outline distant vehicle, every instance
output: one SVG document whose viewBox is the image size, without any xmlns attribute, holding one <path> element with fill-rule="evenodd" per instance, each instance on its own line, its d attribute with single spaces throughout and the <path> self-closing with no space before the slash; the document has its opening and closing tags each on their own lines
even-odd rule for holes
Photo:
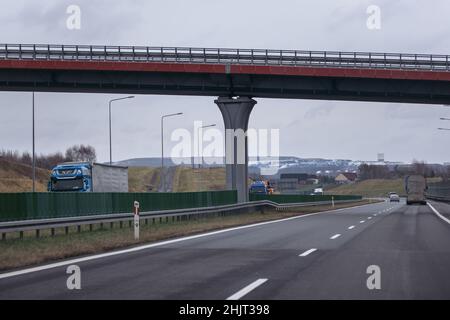
<svg viewBox="0 0 450 320">
<path fill-rule="evenodd" d="M 323 188 L 315 188 L 313 194 L 316 195 L 323 195 L 324 193 Z"/>
<path fill-rule="evenodd" d="M 389 193 L 389 198 L 390 202 L 400 202 L 400 198 L 398 194 L 394 192 L 390 192 L 392 193 Z"/>
<path fill-rule="evenodd" d="M 58 165 L 52 169 L 50 180 L 48 184 L 48 192 L 128 192 L 128 167 L 112 166 L 98 163 L 80 162 L 66 162 Z"/>
<path fill-rule="evenodd" d="M 423 205 L 426 205 L 425 191 L 428 189 L 427 185 L 426 180 L 423 176 L 419 175 L 412 175 L 405 177 L 405 189 L 407 196 L 407 205 L 410 205 L 414 203 L 419 203 Z"/>
<path fill-rule="evenodd" d="M 256 181 L 252 183 L 249 189 L 250 194 L 251 193 L 260 194 L 269 194 L 269 190 L 267 187 L 266 183 L 263 181 Z"/>
<path fill-rule="evenodd" d="M 274 188 L 270 182 L 271 181 L 267 181 L 265 182 L 268 194 L 273 194 L 275 189 Z"/>
</svg>

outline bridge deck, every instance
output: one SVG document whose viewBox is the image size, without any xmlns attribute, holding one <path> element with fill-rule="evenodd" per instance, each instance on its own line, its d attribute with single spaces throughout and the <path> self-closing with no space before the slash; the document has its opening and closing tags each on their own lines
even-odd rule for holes
<svg viewBox="0 0 450 320">
<path fill-rule="evenodd" d="M 7 68 L 89 70 L 130 71 L 224 73 L 311 76 L 350 77 L 431 80 L 450 80 L 449 55 L 389 53 L 317 51 L 253 49 L 193 48 L 157 47 L 109 46 L 54 45 L 0 44 L 0 68 Z"/>
</svg>

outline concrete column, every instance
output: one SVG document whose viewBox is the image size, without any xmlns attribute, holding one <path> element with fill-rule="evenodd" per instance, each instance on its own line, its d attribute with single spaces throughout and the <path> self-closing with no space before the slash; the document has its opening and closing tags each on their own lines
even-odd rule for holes
<svg viewBox="0 0 450 320">
<path fill-rule="evenodd" d="M 233 189 L 237 190 L 238 196 L 238 202 L 244 202 L 248 201 L 248 146 L 246 133 L 248 128 L 249 117 L 254 106 L 257 102 L 251 98 L 245 97 L 232 98 L 226 97 L 219 97 L 215 102 L 218 106 L 223 116 L 225 127 L 225 150 L 226 172 L 227 189 Z"/>
</svg>

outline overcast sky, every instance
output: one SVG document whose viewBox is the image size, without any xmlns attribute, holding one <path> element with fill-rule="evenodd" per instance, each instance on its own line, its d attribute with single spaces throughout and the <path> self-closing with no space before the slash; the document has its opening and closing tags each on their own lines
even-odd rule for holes
<svg viewBox="0 0 450 320">
<path fill-rule="evenodd" d="M 421 1 L 405 0 L 330 0 L 256 1 L 171 0 L 163 1 L 143 0 L 127 1 L 101 0 L 38 0 L 2 0 L 0 11 L 0 43 L 35 43 L 215 47 L 394 52 L 449 54 L 450 44 L 450 0 Z M 257 99 L 258 103 L 251 116 L 250 128 L 280 128 L 280 154 L 307 157 L 338 158 L 360 160 L 375 160 L 378 152 L 385 153 L 386 160 L 408 162 L 414 159 L 440 163 L 450 161 L 450 133 L 435 128 L 447 125 L 438 119 L 443 116 L 450 117 L 450 109 L 445 106 L 300 100 Z M 165 113 L 184 112 L 184 116 L 167 120 L 167 138 L 176 127 L 192 130 L 194 121 L 201 121 L 205 124 L 215 123 L 223 130 L 222 118 L 213 97 L 198 97 L 138 95 L 135 99 L 118 102 L 113 106 L 113 140 L 114 160 L 160 155 L 160 116 Z M 116 95 L 90 94 L 37 93 L 36 98 L 37 120 L 37 153 L 61 151 L 74 144 L 90 144 L 96 148 L 99 161 L 108 161 L 108 101 Z M 31 150 L 31 93 L 0 92 L 0 149 Z M 81 9 L 81 30 L 69 30 L 66 26 L 68 5 L 78 5 Z M 365 24 L 369 16 L 366 11 L 369 5 L 378 5 L 381 10 L 381 30 L 369 30 Z M 167 149 L 172 143 L 167 139 Z"/>
</svg>

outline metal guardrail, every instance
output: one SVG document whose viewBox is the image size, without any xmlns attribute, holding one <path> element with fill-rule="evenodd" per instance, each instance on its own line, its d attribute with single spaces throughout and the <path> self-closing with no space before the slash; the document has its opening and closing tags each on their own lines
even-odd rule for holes
<svg viewBox="0 0 450 320">
<path fill-rule="evenodd" d="M 77 226 L 79 233 L 81 225 L 88 225 L 126 221 L 132 221 L 135 216 L 131 213 L 122 213 L 118 214 L 109 214 L 74 217 L 70 217 L 51 219 L 25 220 L 20 221 L 4 222 L 0 223 L 0 232 L 2 235 L 2 239 L 6 239 L 6 233 L 21 232 L 21 236 L 24 231 L 29 231 L 47 229 L 52 229 L 52 236 L 55 228 L 66 228 L 66 233 L 68 233 L 68 227 Z M 267 200 L 248 202 L 244 203 L 201 208 L 182 209 L 146 212 L 140 212 L 140 220 L 158 219 L 166 218 L 166 222 L 170 217 L 180 219 L 180 217 L 186 217 L 189 219 L 193 216 L 212 214 L 217 214 L 242 210 L 251 208 L 255 209 L 267 207 L 271 207 L 280 210 L 296 207 L 315 206 L 331 204 L 333 201 L 326 201 L 308 202 L 285 204 L 280 204 Z M 335 204 L 352 202 L 356 202 L 361 200 L 342 200 L 338 201 L 334 201 Z"/>
<path fill-rule="evenodd" d="M 426 197 L 429 199 L 434 200 L 446 202 L 450 202 L 450 182 L 440 182 L 438 183 L 428 184 L 428 189 L 426 193 Z"/>
<path fill-rule="evenodd" d="M 435 195 L 426 195 L 426 198 L 432 200 L 443 202 L 450 202 L 450 197 L 439 196 Z"/>
<path fill-rule="evenodd" d="M 400 53 L 345 52 L 331 51 L 312 51 L 290 50 L 256 49 L 201 48 L 179 47 L 111 46 L 87 45 L 16 44 L 0 44 L 0 59 L 29 60 L 47 60 L 91 61 L 156 62 L 216 64 L 301 66 L 320 67 L 353 68 L 371 68 L 415 70 L 450 71 L 449 55 L 414 54 Z"/>
<path fill-rule="evenodd" d="M 450 195 L 446 195 L 431 193 L 427 193 L 426 196 L 427 199 L 439 201 L 444 202 L 450 202 Z"/>
</svg>

